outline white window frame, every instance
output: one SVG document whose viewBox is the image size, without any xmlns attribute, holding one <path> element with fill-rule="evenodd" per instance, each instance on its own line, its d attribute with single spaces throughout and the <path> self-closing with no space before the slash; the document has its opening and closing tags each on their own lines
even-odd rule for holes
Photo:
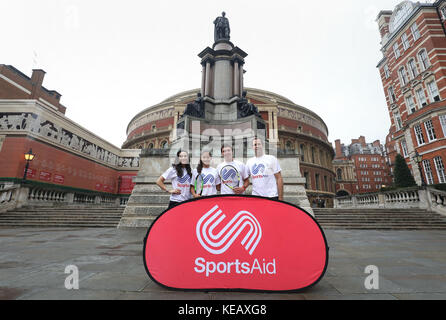
<svg viewBox="0 0 446 320">
<path fill-rule="evenodd" d="M 434 128 L 432 121 L 433 120 L 429 120 L 425 122 L 424 123 L 424 124 L 428 138 L 428 142 L 431 142 L 437 140 Z"/>
<path fill-rule="evenodd" d="M 389 99 L 391 103 L 395 103 L 396 99 L 395 91 L 394 90 L 393 86 L 389 86 L 388 91 Z"/>
<path fill-rule="evenodd" d="M 441 156 L 438 156 L 433 159 L 436 168 L 437 176 L 440 184 L 441 183 L 446 183 L 446 177 L 444 165 L 442 160 Z"/>
<path fill-rule="evenodd" d="M 398 110 L 394 112 L 394 118 L 397 131 L 401 130 L 403 125 L 402 124 L 402 120 L 399 112 Z"/>
<path fill-rule="evenodd" d="M 429 82 L 428 81 L 427 86 L 431 103 L 433 103 L 441 100 L 439 93 L 438 87 L 436 84 L 435 80 L 433 80 Z M 435 97 L 438 97 L 438 100 L 435 100 Z"/>
<path fill-rule="evenodd" d="M 427 159 L 422 161 L 423 166 L 427 184 L 429 185 L 434 183 L 433 177 L 432 170 L 430 163 L 431 162 Z"/>
<path fill-rule="evenodd" d="M 410 30 L 411 28 L 412 37 L 413 35 L 414 42 L 420 38 L 421 36 L 419 31 L 416 22 L 414 22 L 411 27 Z"/>
<path fill-rule="evenodd" d="M 418 71 L 415 59 L 410 59 L 408 63 L 408 68 L 410 72 L 411 78 L 414 79 L 418 76 Z"/>
<path fill-rule="evenodd" d="M 425 144 L 425 142 L 422 130 L 421 125 L 415 125 L 414 127 L 414 131 L 418 146 L 420 146 Z"/>
<path fill-rule="evenodd" d="M 417 99 L 419 106 L 420 109 L 427 105 L 427 99 L 425 94 L 424 89 L 423 87 L 418 87 L 420 88 L 416 88 L 415 91 L 417 98 Z M 419 94 L 421 93 L 422 95 Z M 422 104 L 424 103 L 425 105 Z"/>
<path fill-rule="evenodd" d="M 417 55 L 419 59 L 420 66 L 423 72 L 424 71 L 430 66 L 430 61 L 428 56 L 427 53 L 426 49 L 423 49 L 419 51 Z"/>
<path fill-rule="evenodd" d="M 442 115 L 439 116 L 440 124 L 441 124 L 444 137 L 446 137 L 446 114 Z"/>
<path fill-rule="evenodd" d="M 406 51 L 410 46 L 410 45 L 407 34 L 403 34 L 401 38 L 402 39 L 402 43 L 404 51 Z"/>
<path fill-rule="evenodd" d="M 404 66 L 403 66 L 399 68 L 398 73 L 400 77 L 401 84 L 402 86 L 406 86 L 408 84 L 408 80 L 406 71 Z"/>
<path fill-rule="evenodd" d="M 399 49 L 399 47 L 398 42 L 395 42 L 393 46 L 394 56 L 395 54 L 395 59 L 398 59 L 401 55 Z"/>
<path fill-rule="evenodd" d="M 404 138 L 403 140 L 402 138 L 401 143 L 401 148 L 403 152 L 403 155 L 406 159 L 409 155 L 407 147 L 407 144 Z"/>
<path fill-rule="evenodd" d="M 407 108 L 409 114 L 416 112 L 416 105 L 412 96 L 410 95 L 409 95 L 405 97 L 405 100 Z"/>
<path fill-rule="evenodd" d="M 390 71 L 387 64 L 385 65 L 384 66 L 384 71 L 385 77 L 387 80 L 390 76 Z"/>
</svg>

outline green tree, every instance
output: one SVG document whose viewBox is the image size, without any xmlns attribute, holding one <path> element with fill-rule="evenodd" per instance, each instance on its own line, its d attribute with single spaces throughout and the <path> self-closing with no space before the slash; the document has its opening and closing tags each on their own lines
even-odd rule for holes
<svg viewBox="0 0 446 320">
<path fill-rule="evenodd" d="M 410 169 L 409 169 L 405 160 L 400 154 L 397 154 L 395 160 L 394 173 L 394 177 L 395 187 L 399 188 L 416 186 L 416 183 L 411 173 Z"/>
</svg>

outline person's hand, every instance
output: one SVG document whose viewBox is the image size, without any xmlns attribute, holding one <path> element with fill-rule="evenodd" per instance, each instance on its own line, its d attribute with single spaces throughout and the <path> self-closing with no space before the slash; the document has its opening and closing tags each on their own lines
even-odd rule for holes
<svg viewBox="0 0 446 320">
<path fill-rule="evenodd" d="M 202 196 L 198 194 L 194 194 L 193 197 L 196 198 L 198 198 Z"/>
<path fill-rule="evenodd" d="M 174 190 L 169 190 L 169 193 L 172 194 L 178 194 L 176 195 L 181 194 L 181 190 L 177 189 L 172 189 Z"/>
<path fill-rule="evenodd" d="M 237 187 L 233 189 L 234 193 L 237 194 L 244 194 L 242 193 L 246 190 L 242 187 Z"/>
</svg>

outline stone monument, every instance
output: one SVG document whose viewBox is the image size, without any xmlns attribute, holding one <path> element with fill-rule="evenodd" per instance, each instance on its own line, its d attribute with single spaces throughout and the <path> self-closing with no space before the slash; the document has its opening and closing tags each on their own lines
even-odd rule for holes
<svg viewBox="0 0 446 320">
<path fill-rule="evenodd" d="M 201 58 L 202 74 L 201 89 L 195 101 L 187 105 L 183 113 L 178 120 L 176 129 L 171 142 L 170 152 L 162 154 L 156 151 L 143 150 L 140 156 L 140 170 L 135 180 L 136 184 L 130 197 L 121 220 L 119 227 L 148 227 L 156 216 L 168 207 L 169 194 L 161 192 L 155 182 L 160 175 L 169 167 L 172 161 L 167 155 L 175 155 L 178 150 L 188 150 L 193 160 L 191 164 L 194 168 L 203 148 L 211 149 L 215 160 L 220 158 L 220 148 L 223 143 L 234 146 L 234 157 L 246 163 L 247 158 L 255 156 L 251 146 L 252 139 L 256 136 L 260 136 L 265 142 L 265 151 L 270 154 L 277 155 L 277 146 L 269 143 L 266 137 L 266 125 L 259 113 L 258 108 L 247 99 L 243 84 L 244 66 L 247 53 L 230 42 L 230 34 L 229 21 L 223 11 L 222 16 L 216 18 L 214 22 L 214 43 L 212 48 L 208 47 L 197 55 Z M 298 155 L 278 155 L 284 182 L 284 200 L 300 206 L 312 214 L 312 210 L 305 191 L 305 179 L 300 175 L 299 160 Z M 246 194 L 250 194 L 249 188 Z"/>
</svg>

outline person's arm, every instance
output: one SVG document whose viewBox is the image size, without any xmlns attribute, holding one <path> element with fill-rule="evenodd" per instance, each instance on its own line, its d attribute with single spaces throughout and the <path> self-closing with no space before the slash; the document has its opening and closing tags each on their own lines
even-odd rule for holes
<svg viewBox="0 0 446 320">
<path fill-rule="evenodd" d="M 191 184 L 190 189 L 190 191 L 193 197 L 196 198 L 201 196 L 195 192 L 195 188 L 193 184 Z"/>
<path fill-rule="evenodd" d="M 163 176 L 160 176 L 157 181 L 156 184 L 164 191 L 171 194 L 180 194 L 181 192 L 181 191 L 177 189 L 173 190 L 168 190 L 164 183 L 165 179 Z"/>
<path fill-rule="evenodd" d="M 278 192 L 278 198 L 283 201 L 283 179 L 281 173 L 282 172 L 277 172 L 279 173 L 274 174 L 276 179 L 276 181 Z"/>
<path fill-rule="evenodd" d="M 217 184 L 216 186 L 216 190 L 220 192 L 221 190 L 221 184 Z"/>
</svg>

